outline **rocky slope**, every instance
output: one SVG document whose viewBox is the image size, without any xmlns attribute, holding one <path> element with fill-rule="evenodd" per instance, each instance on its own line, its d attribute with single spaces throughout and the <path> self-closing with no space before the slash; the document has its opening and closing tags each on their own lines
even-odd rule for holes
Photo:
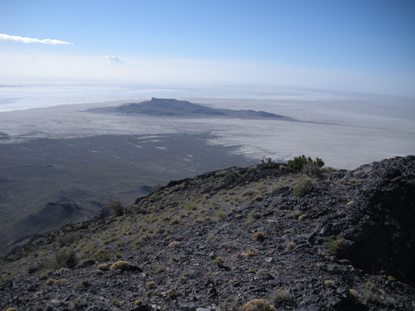
<svg viewBox="0 0 415 311">
<path fill-rule="evenodd" d="M 36 237 L 25 247 L 9 254 L 1 263 L 0 308 L 13 307 L 22 310 L 240 310 L 246 302 L 256 298 L 265 299 L 272 307 L 259 309 L 246 307 L 242 310 L 328 310 L 414 310 L 415 306 L 415 173 L 415 156 L 396 158 L 365 165 L 353 171 L 324 169 L 297 172 L 284 164 L 268 163 L 246 168 L 234 168 L 208 173 L 195 178 L 172 182 L 158 191 L 139 199 L 120 216 L 101 218 L 75 225 L 68 225 L 58 232 Z"/>
</svg>

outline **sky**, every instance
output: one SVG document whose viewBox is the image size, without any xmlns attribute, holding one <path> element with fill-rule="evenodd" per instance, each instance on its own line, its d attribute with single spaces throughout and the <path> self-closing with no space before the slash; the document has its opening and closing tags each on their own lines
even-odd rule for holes
<svg viewBox="0 0 415 311">
<path fill-rule="evenodd" d="M 0 78 L 3 82 L 30 79 L 120 82 L 173 84 L 280 85 L 371 93 L 415 96 L 415 1 L 411 0 L 269 0 L 208 0 L 160 0 L 142 1 L 114 0 L 98 1 L 90 0 L 52 1 L 0 0 Z"/>
</svg>

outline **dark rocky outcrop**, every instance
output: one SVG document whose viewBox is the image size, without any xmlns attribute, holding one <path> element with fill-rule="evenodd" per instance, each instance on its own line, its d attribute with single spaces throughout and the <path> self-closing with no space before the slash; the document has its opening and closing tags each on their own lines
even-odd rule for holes
<svg viewBox="0 0 415 311">
<path fill-rule="evenodd" d="M 14 307 L 30 310 L 46 306 L 58 310 L 241 310 L 245 303 L 254 299 L 264 299 L 280 310 L 411 310 L 415 307 L 414 266 L 415 233 L 413 224 L 415 220 L 415 156 L 384 160 L 363 166 L 353 171 L 324 169 L 316 176 L 307 177 L 284 164 L 272 163 L 244 168 L 233 168 L 208 173 L 194 178 L 174 181 L 145 197 L 140 198 L 119 217 L 104 217 L 65 227 L 59 231 L 37 237 L 25 246 L 2 259 L 0 308 Z M 78 262 L 75 267 L 69 269 L 56 266 L 56 254 L 61 247 Z M 313 185 L 305 191 L 294 191 L 303 184 L 304 178 Z"/>
</svg>

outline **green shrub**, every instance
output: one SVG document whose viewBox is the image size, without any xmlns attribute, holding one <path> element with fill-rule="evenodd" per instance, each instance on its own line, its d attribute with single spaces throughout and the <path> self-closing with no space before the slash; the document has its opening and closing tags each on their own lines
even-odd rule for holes
<svg viewBox="0 0 415 311">
<path fill-rule="evenodd" d="M 276 305 L 281 304 L 285 304 L 283 303 L 290 302 L 293 298 L 293 297 L 288 289 L 280 288 L 276 290 L 274 301 L 275 300 Z"/>
<path fill-rule="evenodd" d="M 249 224 L 252 224 L 255 220 L 256 218 L 257 220 L 258 216 L 254 210 L 250 210 L 252 211 L 249 211 L 247 215 L 247 220 L 245 221 Z"/>
<path fill-rule="evenodd" d="M 261 160 L 261 164 L 260 165 L 265 168 L 273 168 L 278 166 L 278 163 L 275 162 L 271 159 L 273 158 L 266 158 Z"/>
<path fill-rule="evenodd" d="M 220 257 L 216 257 L 214 260 L 214 263 L 219 267 L 224 267 L 224 260 L 223 258 L 219 256 Z"/>
<path fill-rule="evenodd" d="M 303 177 L 297 181 L 293 188 L 293 194 L 298 197 L 302 197 L 309 193 L 310 193 L 313 188 L 313 184 L 312 180 L 308 177 Z"/>
<path fill-rule="evenodd" d="M 312 177 L 321 177 L 322 175 L 322 169 L 315 163 L 308 163 L 303 167 L 302 172 L 305 174 Z"/>
<path fill-rule="evenodd" d="M 71 268 L 75 267 L 78 262 L 78 259 L 76 254 L 74 250 L 73 249 L 69 249 L 63 248 L 55 254 L 55 262 L 57 267 L 64 267 Z"/>
<path fill-rule="evenodd" d="M 316 166 L 318 168 L 320 168 L 324 166 L 324 164 L 323 160 L 317 157 L 316 157 L 314 161 L 311 157 L 307 157 L 303 155 L 297 157 L 295 157 L 287 162 L 287 166 L 292 169 L 296 171 L 300 171 L 308 164 L 312 164 Z"/>
<path fill-rule="evenodd" d="M 337 256 L 342 249 L 344 244 L 344 238 L 337 236 L 333 236 L 329 238 L 329 240 L 325 243 L 326 247 L 330 253 Z"/>
</svg>

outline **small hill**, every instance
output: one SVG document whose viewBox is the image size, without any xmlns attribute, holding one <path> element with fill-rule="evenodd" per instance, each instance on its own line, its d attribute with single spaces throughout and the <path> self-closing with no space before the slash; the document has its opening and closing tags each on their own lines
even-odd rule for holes
<svg viewBox="0 0 415 311">
<path fill-rule="evenodd" d="M 152 98 L 151 100 L 138 103 L 129 103 L 117 107 L 105 108 L 101 108 L 89 110 L 95 112 L 113 112 L 127 114 L 141 114 L 151 116 L 176 117 L 201 117 L 205 118 L 209 117 L 220 118 L 260 119 L 294 120 L 288 117 L 262 111 L 246 110 L 240 110 L 222 109 L 214 108 L 181 100 L 160 98 Z"/>
<path fill-rule="evenodd" d="M 277 163 L 271 161 L 245 168 L 232 168 L 212 172 L 190 179 L 175 181 L 145 197 L 140 198 L 115 216 L 103 217 L 74 225 L 68 225 L 59 231 L 38 236 L 25 246 L 12 252 L 1 260 L 0 308 L 14 307 L 19 310 L 119 310 L 268 310 L 304 310 L 413 310 L 415 298 L 415 176 L 415 156 L 407 156 L 368 164 L 352 171 Z M 254 299 L 263 299 L 272 306 L 267 309 L 243 309 L 243 305 Z"/>
</svg>

